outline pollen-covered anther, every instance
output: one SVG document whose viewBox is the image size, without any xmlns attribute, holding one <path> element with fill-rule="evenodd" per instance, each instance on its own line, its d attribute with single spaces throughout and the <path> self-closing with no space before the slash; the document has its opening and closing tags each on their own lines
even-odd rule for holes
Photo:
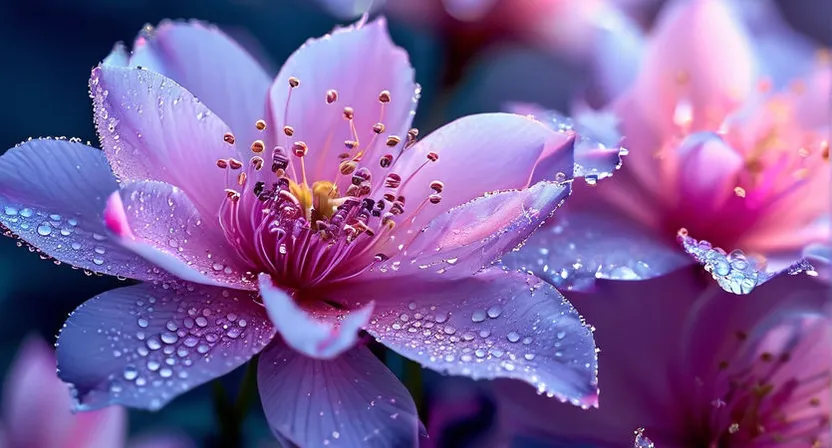
<svg viewBox="0 0 832 448">
<path fill-rule="evenodd" d="M 436 192 L 437 194 L 441 194 L 444 188 L 444 186 L 443 182 L 437 180 L 430 182 L 430 188 Z"/>
<path fill-rule="evenodd" d="M 358 145 L 359 144 L 357 141 L 353 140 L 346 140 L 344 141 L 344 145 L 347 149 L 351 150 L 355 149 Z"/>
<path fill-rule="evenodd" d="M 257 130 L 262 131 L 266 129 L 266 124 L 265 120 L 261 119 L 260 119 L 255 122 L 255 126 Z"/>
<path fill-rule="evenodd" d="M 300 81 L 297 77 L 291 76 L 293 77 L 289 77 L 288 82 L 291 88 L 296 88 L 300 85 Z"/>
<path fill-rule="evenodd" d="M 435 193 L 437 194 L 431 194 L 428 198 L 429 202 L 432 204 L 436 204 L 440 203 L 442 198 L 441 194 Z"/>
<path fill-rule="evenodd" d="M 382 168 L 385 168 L 389 167 L 392 163 L 393 159 L 393 155 L 391 154 L 385 154 L 384 156 L 380 157 L 379 163 Z"/>
<path fill-rule="evenodd" d="M 308 151 L 308 147 L 305 142 L 301 141 L 293 142 L 292 149 L 292 153 L 297 157 L 304 157 Z"/>
<path fill-rule="evenodd" d="M 371 178 L 371 173 L 369 169 L 365 167 L 360 167 L 353 175 L 351 181 L 353 185 L 359 186 L 365 182 L 369 182 Z"/>
<path fill-rule="evenodd" d="M 288 167 L 289 161 L 288 154 L 285 148 L 281 146 L 276 146 L 273 151 L 272 164 L 271 170 L 275 173 L 279 175 L 277 176 L 282 176 L 284 171 Z"/>
<path fill-rule="evenodd" d="M 426 156 L 427 159 L 432 162 L 436 162 L 439 160 L 439 156 L 438 153 L 434 152 L 429 152 Z"/>
<path fill-rule="evenodd" d="M 385 104 L 390 102 L 391 100 L 391 95 L 389 91 L 387 90 L 382 90 L 384 91 L 380 92 L 378 98 L 379 102 Z"/>
<path fill-rule="evenodd" d="M 242 162 L 238 160 L 233 158 L 229 158 L 228 161 L 228 165 L 231 169 L 235 170 L 239 169 L 243 167 L 243 163 Z"/>
<path fill-rule="evenodd" d="M 393 135 L 389 136 L 386 141 L 386 145 L 389 147 L 394 147 L 398 145 L 401 141 L 400 137 Z"/>
<path fill-rule="evenodd" d="M 745 198 L 746 196 L 746 190 L 743 188 L 738 186 L 736 187 L 735 187 L 733 191 L 734 191 L 735 195 L 741 198 Z"/>
<path fill-rule="evenodd" d="M 226 194 L 226 197 L 233 202 L 237 202 L 238 201 L 240 197 L 240 193 L 235 190 L 228 188 L 224 190 Z"/>
<path fill-rule="evenodd" d="M 222 169 L 226 169 L 228 166 L 228 160 L 224 159 L 218 159 L 216 162 L 217 167 L 221 168 Z"/>
<path fill-rule="evenodd" d="M 229 133 L 225 133 L 223 137 L 223 140 L 230 145 L 233 145 L 235 142 L 235 137 L 232 133 L 228 132 Z"/>
<path fill-rule="evenodd" d="M 255 140 L 251 145 L 251 151 L 255 153 L 262 153 L 265 149 L 265 143 L 261 140 Z"/>
<path fill-rule="evenodd" d="M 258 156 L 254 156 L 250 159 L 250 163 L 253 168 L 258 171 L 261 170 L 264 164 L 264 160 L 262 157 Z"/>
<path fill-rule="evenodd" d="M 385 186 L 388 188 L 397 188 L 400 186 L 401 182 L 401 176 L 395 173 L 390 173 L 386 176 L 385 181 Z"/>
<path fill-rule="evenodd" d="M 355 171 L 357 167 L 357 163 L 351 160 L 343 160 L 339 165 L 339 171 L 341 175 L 350 175 Z"/>
<path fill-rule="evenodd" d="M 415 141 L 419 134 L 419 132 L 417 128 L 412 128 L 408 130 L 407 135 L 407 141 L 410 142 L 415 142 Z"/>
<path fill-rule="evenodd" d="M 241 186 L 245 185 L 247 178 L 247 176 L 246 172 L 240 172 L 238 175 L 237 180 L 237 184 Z"/>
<path fill-rule="evenodd" d="M 290 137 L 293 136 L 294 132 L 294 131 L 293 127 L 287 125 L 283 127 L 283 132 L 285 135 Z"/>
<path fill-rule="evenodd" d="M 379 134 L 383 133 L 385 129 L 385 125 L 383 123 L 379 122 L 377 123 L 375 123 L 372 128 L 374 133 Z"/>
<path fill-rule="evenodd" d="M 343 112 L 343 117 L 348 120 L 352 120 L 354 117 L 354 111 L 352 107 L 346 106 L 348 107 L 344 107 Z"/>
<path fill-rule="evenodd" d="M 333 89 L 331 89 L 326 92 L 326 100 L 327 104 L 331 104 L 337 101 L 338 95 L 337 91 Z"/>
</svg>

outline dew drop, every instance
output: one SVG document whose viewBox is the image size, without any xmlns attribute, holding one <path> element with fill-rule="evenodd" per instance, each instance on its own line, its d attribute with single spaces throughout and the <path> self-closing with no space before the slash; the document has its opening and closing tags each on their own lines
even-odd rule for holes
<svg viewBox="0 0 832 448">
<path fill-rule="evenodd" d="M 134 365 L 129 365 L 124 368 L 123 375 L 126 380 L 131 381 L 136 379 L 138 375 L 138 372 Z"/>
<path fill-rule="evenodd" d="M 37 231 L 39 235 L 44 236 L 49 236 L 52 232 L 52 228 L 50 224 L 46 223 L 42 223 L 37 227 Z"/>
<path fill-rule="evenodd" d="M 507 338 L 509 342 L 515 343 L 519 341 L 520 339 L 520 335 L 516 332 L 512 331 L 507 334 Z"/>
<path fill-rule="evenodd" d="M 471 318 L 473 322 L 478 323 L 484 321 L 486 317 L 486 313 L 480 310 L 477 310 L 472 313 L 472 317 Z"/>
<path fill-rule="evenodd" d="M 487 310 L 487 314 L 489 318 L 495 319 L 495 318 L 499 317 L 502 311 L 498 306 L 492 306 Z"/>
</svg>

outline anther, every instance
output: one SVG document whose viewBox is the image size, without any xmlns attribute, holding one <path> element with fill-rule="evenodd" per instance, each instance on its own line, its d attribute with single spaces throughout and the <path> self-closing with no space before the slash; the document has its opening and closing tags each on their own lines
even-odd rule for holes
<svg viewBox="0 0 832 448">
<path fill-rule="evenodd" d="M 274 149 L 272 165 L 272 171 L 276 173 L 279 171 L 283 171 L 287 168 L 289 161 L 288 155 L 284 147 L 278 146 L 277 145 Z"/>
<path fill-rule="evenodd" d="M 444 186 L 443 182 L 436 180 L 430 183 L 430 188 L 436 192 L 437 194 L 441 194 L 444 188 Z"/>
<path fill-rule="evenodd" d="M 255 153 L 261 153 L 265 150 L 265 145 L 263 141 L 261 140 L 255 140 L 251 145 L 251 151 Z"/>
<path fill-rule="evenodd" d="M 385 127 L 383 123 L 377 122 L 379 123 L 375 123 L 372 128 L 375 133 L 377 134 L 381 134 L 385 129 Z"/>
<path fill-rule="evenodd" d="M 250 163 L 253 168 L 258 171 L 261 170 L 264 164 L 264 160 L 262 157 L 258 156 L 254 156 L 250 159 Z"/>
<path fill-rule="evenodd" d="M 365 167 L 362 167 L 353 174 L 352 179 L 352 185 L 360 185 L 365 182 L 370 180 L 371 176 L 371 173 L 369 169 Z"/>
<path fill-rule="evenodd" d="M 379 163 L 382 168 L 386 168 L 390 166 L 392 163 L 393 159 L 393 155 L 391 154 L 386 154 L 380 158 Z"/>
<path fill-rule="evenodd" d="M 429 202 L 433 204 L 439 204 L 442 198 L 441 194 L 437 194 L 439 193 L 435 194 L 431 194 L 428 199 L 429 199 Z"/>
<path fill-rule="evenodd" d="M 387 137 L 386 144 L 389 147 L 394 147 L 399 144 L 401 140 L 398 136 L 392 135 Z"/>
<path fill-rule="evenodd" d="M 220 168 L 225 170 L 228 166 L 228 160 L 224 159 L 219 159 L 216 161 L 216 165 Z"/>
<path fill-rule="evenodd" d="M 231 189 L 225 189 L 225 191 L 227 198 L 234 202 L 238 201 L 240 196 L 239 192 L 235 190 Z"/>
<path fill-rule="evenodd" d="M 429 161 L 434 162 L 438 161 L 439 157 L 438 153 L 434 152 L 429 152 L 426 157 Z"/>
<path fill-rule="evenodd" d="M 388 202 L 392 202 L 396 199 L 394 194 L 390 193 L 386 193 L 383 195 L 383 199 Z"/>
<path fill-rule="evenodd" d="M 351 160 L 343 160 L 339 165 L 339 170 L 340 174 L 345 175 L 349 175 L 353 173 L 357 167 L 357 164 Z"/>
<path fill-rule="evenodd" d="M 377 262 L 381 262 L 385 261 L 389 259 L 389 257 L 381 253 L 379 253 L 374 256 L 374 261 Z"/>
<path fill-rule="evenodd" d="M 354 117 L 354 111 L 352 107 L 346 106 L 343 110 L 343 117 L 348 120 L 352 120 Z"/>
<path fill-rule="evenodd" d="M 331 104 L 337 101 L 338 95 L 337 91 L 333 89 L 331 89 L 326 92 L 326 103 Z"/>
<path fill-rule="evenodd" d="M 738 186 L 736 187 L 735 187 L 733 191 L 734 191 L 735 195 L 741 198 L 745 198 L 746 196 L 746 190 L 743 188 Z"/>
<path fill-rule="evenodd" d="M 398 174 L 394 173 L 389 173 L 386 178 L 385 181 L 385 186 L 388 188 L 397 188 L 401 183 L 401 178 Z"/>
<path fill-rule="evenodd" d="M 345 140 L 344 143 L 345 147 L 349 150 L 353 150 L 354 148 L 358 146 L 358 142 L 354 140 Z"/>
<path fill-rule="evenodd" d="M 391 100 L 391 95 L 389 91 L 387 90 L 383 90 L 379 95 L 378 100 L 379 98 L 379 102 L 384 103 L 389 103 Z"/>
<path fill-rule="evenodd" d="M 242 168 L 243 164 L 242 162 L 233 158 L 229 158 L 228 160 L 228 164 L 230 168 L 235 170 L 238 169 Z"/>
<path fill-rule="evenodd" d="M 295 88 L 299 86 L 300 82 L 299 79 L 293 76 L 288 79 L 288 82 L 291 88 Z"/>
<path fill-rule="evenodd" d="M 266 122 L 264 120 L 260 119 L 255 122 L 255 126 L 257 130 L 261 131 L 265 130 L 266 126 Z"/>
<path fill-rule="evenodd" d="M 294 132 L 294 131 L 293 127 L 287 125 L 283 127 L 283 132 L 285 135 L 290 137 L 293 136 Z"/>
<path fill-rule="evenodd" d="M 243 186 L 245 183 L 247 179 L 247 175 L 246 172 L 243 171 L 238 174 L 237 180 L 237 184 L 241 186 Z"/>
<path fill-rule="evenodd" d="M 253 188 L 253 191 L 254 195 L 259 197 L 263 192 L 265 188 L 265 182 L 259 181 L 257 182 L 256 182 Z"/>
<path fill-rule="evenodd" d="M 308 148 L 304 141 L 298 141 L 293 143 L 292 148 L 293 154 L 297 157 L 303 157 L 307 154 L 308 150 Z"/>
<path fill-rule="evenodd" d="M 231 145 L 233 145 L 235 142 L 235 136 L 231 133 L 229 132 L 224 134 L 223 139 L 225 142 Z"/>
</svg>

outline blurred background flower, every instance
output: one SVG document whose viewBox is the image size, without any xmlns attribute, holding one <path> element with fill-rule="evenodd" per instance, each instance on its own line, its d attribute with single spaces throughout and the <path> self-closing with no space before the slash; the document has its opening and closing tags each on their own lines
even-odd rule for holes
<svg viewBox="0 0 832 448">
<path fill-rule="evenodd" d="M 509 101 L 535 103 L 547 109 L 572 112 L 578 101 L 600 108 L 635 81 L 635 69 L 642 59 L 629 49 L 643 48 L 645 33 L 650 33 L 667 2 L 660 0 L 575 1 L 529 2 L 530 9 L 507 7 L 505 1 L 377 1 L 372 3 L 379 13 L 388 14 L 393 40 L 408 51 L 423 92 L 415 125 L 425 134 L 450 119 L 471 113 L 503 110 Z M 90 69 L 109 53 L 115 41 L 131 42 L 142 25 L 168 18 L 195 18 L 212 22 L 237 39 L 275 74 L 286 57 L 309 37 L 321 35 L 366 9 L 368 4 L 328 0 L 339 16 L 320 3 L 297 0 L 189 0 L 170 2 L 86 0 L 73 2 L 41 0 L 0 3 L 0 54 L 13 66 L 0 74 L 4 104 L 0 134 L 6 148 L 33 135 L 66 135 L 96 142 L 86 88 Z M 89 297 L 124 283 L 45 262 L 8 238 L 0 240 L 0 302 L 7 317 L 0 328 L 0 365 L 6 374 L 26 332 L 35 331 L 50 343 L 68 313 Z M 725 0 L 751 35 L 752 53 L 780 55 L 759 59 L 772 80 L 770 94 L 788 90 L 787 81 L 809 69 L 814 49 L 832 45 L 828 19 L 832 14 L 832 3 L 824 0 Z M 209 446 L 216 427 L 210 385 L 178 399 L 158 414 L 136 411 L 129 413 L 130 432 L 179 427 L 193 437 L 198 446 Z M 455 403 L 472 418 L 460 418 L 432 443 L 447 446 L 483 446 L 477 436 L 496 419 L 497 405 L 488 395 L 470 394 L 480 408 L 466 408 L 462 392 Z M 271 446 L 272 438 L 260 412 L 252 412 L 243 429 L 250 446 Z M 406 380 L 419 401 L 418 368 L 389 354 L 385 361 Z M 237 371 L 222 380 L 225 388 L 234 393 L 245 372 Z M 438 377 L 426 374 L 425 390 L 449 390 Z M 812 248 L 814 256 L 829 259 L 827 247 Z M 551 446 L 527 436 L 523 437 L 528 446 Z M 408 3 L 424 3 L 424 12 L 406 8 Z M 816 117 L 829 123 L 827 108 Z M 658 440 L 651 427 L 644 434 Z M 636 428 L 627 428 L 630 442 Z M 430 417 L 423 412 L 422 418 L 430 425 Z M 616 68 L 606 77 L 604 69 Z M 760 88 L 755 79 L 750 88 Z M 423 398 L 427 404 L 435 394 Z"/>
</svg>

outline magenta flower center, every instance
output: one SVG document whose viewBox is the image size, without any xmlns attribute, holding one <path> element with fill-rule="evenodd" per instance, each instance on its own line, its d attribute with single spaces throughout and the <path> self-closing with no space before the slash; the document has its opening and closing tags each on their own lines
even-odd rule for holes
<svg viewBox="0 0 832 448">
<path fill-rule="evenodd" d="M 391 93 L 385 90 L 380 93 L 381 115 L 373 127 L 370 142 L 360 141 L 353 121 L 356 111 L 351 107 L 336 108 L 338 93 L 329 89 L 322 98 L 349 123 L 350 134 L 339 138 L 333 135 L 328 141 L 344 140 L 344 149 L 333 162 L 331 177 L 313 179 L 306 165 L 311 158 L 317 165 L 316 152 L 327 148 L 309 147 L 305 141 L 294 139 L 294 128 L 286 122 L 280 129 L 289 147 L 278 145 L 268 148 L 263 139 L 251 142 L 251 158 L 245 162 L 231 158 L 218 160 L 216 165 L 227 173 L 226 198 L 219 211 L 219 220 L 227 240 L 250 267 L 252 274 L 266 271 L 281 288 L 306 289 L 352 278 L 394 255 L 390 244 L 393 229 L 398 225 L 405 225 L 428 204 L 438 204 L 442 198 L 443 182 L 432 181 L 424 197 L 406 198 L 402 193 L 415 174 L 428 164 L 438 161 L 439 155 L 430 151 L 422 163 L 408 172 L 398 172 L 396 168 L 400 154 L 415 143 L 418 131 L 412 128 L 404 139 L 394 135 L 384 136 L 384 106 L 391 101 Z M 290 77 L 290 90 L 299 86 L 299 80 Z M 265 120 L 257 120 L 256 127 L 261 131 L 266 128 Z M 230 145 L 236 141 L 230 132 L 223 137 Z M 381 154 L 369 161 L 369 154 Z"/>
</svg>

